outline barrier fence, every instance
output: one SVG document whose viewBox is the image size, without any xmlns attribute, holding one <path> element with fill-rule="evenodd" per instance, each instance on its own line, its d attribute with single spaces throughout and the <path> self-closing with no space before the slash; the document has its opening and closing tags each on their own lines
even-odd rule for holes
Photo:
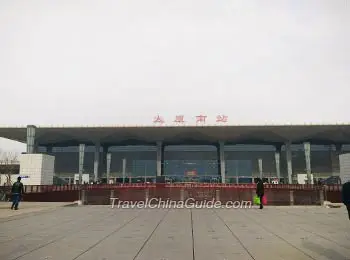
<svg viewBox="0 0 350 260">
<path fill-rule="evenodd" d="M 154 201 L 164 200 L 179 201 L 184 201 L 188 199 L 192 199 L 196 201 L 208 201 L 213 199 L 222 203 L 238 201 L 252 201 L 255 194 L 256 184 L 217 184 L 195 183 L 178 183 L 174 184 L 120 184 L 64 185 L 59 186 L 51 185 L 29 185 L 25 186 L 25 194 L 22 201 L 63 202 L 71 202 L 81 200 L 85 204 L 111 204 L 110 198 L 115 197 L 122 201 L 136 202 L 154 199 Z M 341 202 L 341 185 L 329 185 L 329 186 L 285 184 L 265 184 L 265 194 L 268 205 L 321 205 L 325 201 L 329 201 L 335 203 Z M 9 197 L 11 187 L 3 186 L 0 190 L 2 194 L 6 194 Z"/>
</svg>

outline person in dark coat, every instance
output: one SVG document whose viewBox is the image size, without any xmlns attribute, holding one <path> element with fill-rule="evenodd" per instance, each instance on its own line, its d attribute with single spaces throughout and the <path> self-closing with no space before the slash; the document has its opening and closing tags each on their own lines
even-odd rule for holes
<svg viewBox="0 0 350 260">
<path fill-rule="evenodd" d="M 342 201 L 346 207 L 348 212 L 349 218 L 350 221 L 350 181 L 349 181 L 344 184 L 343 183 L 342 190 Z"/>
<path fill-rule="evenodd" d="M 24 187 L 22 182 L 21 184 L 21 177 L 18 177 L 16 182 L 13 184 L 11 192 L 12 194 L 12 204 L 11 209 L 18 210 L 18 206 L 23 194 L 24 194 Z"/>
<path fill-rule="evenodd" d="M 257 180 L 256 194 L 260 199 L 260 209 L 263 209 L 263 202 L 264 190 L 264 186 L 263 182 L 259 177 Z"/>
</svg>

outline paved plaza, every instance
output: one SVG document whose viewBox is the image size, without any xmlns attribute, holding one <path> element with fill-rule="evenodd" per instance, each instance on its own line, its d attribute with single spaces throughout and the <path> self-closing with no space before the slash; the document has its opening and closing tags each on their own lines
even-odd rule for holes
<svg viewBox="0 0 350 260">
<path fill-rule="evenodd" d="M 127 260 L 131 259 L 146 260 L 221 260 L 246 259 L 267 260 L 282 259 L 286 260 L 327 259 L 337 260 L 350 259 L 350 224 L 344 208 L 331 209 L 320 207 L 267 207 L 263 210 L 255 209 L 119 209 L 106 206 L 82 206 L 78 207 L 58 207 L 54 210 L 50 210 L 0 218 L 0 260 L 22 259 L 33 260 L 69 260 L 74 259 L 83 260 Z"/>
</svg>

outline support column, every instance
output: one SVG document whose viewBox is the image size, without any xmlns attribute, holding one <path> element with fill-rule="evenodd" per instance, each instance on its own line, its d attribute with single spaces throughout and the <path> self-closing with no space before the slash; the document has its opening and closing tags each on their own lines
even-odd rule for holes
<svg viewBox="0 0 350 260">
<path fill-rule="evenodd" d="M 27 146 L 27 152 L 28 154 L 32 154 L 36 152 L 35 149 L 36 144 L 35 140 L 36 128 L 34 125 L 28 125 L 27 128 L 27 136 L 26 140 Z"/>
<path fill-rule="evenodd" d="M 85 144 L 80 144 L 79 147 L 79 184 L 82 184 L 82 175 L 84 171 L 84 158 L 85 148 Z"/>
<path fill-rule="evenodd" d="M 125 183 L 126 173 L 126 158 L 123 158 L 122 161 L 122 170 L 123 184 Z M 131 181 L 130 177 L 129 179 L 129 183 Z"/>
<path fill-rule="evenodd" d="M 111 183 L 110 182 L 110 175 L 111 159 L 111 153 L 107 153 L 106 158 L 106 170 L 107 184 Z"/>
<path fill-rule="evenodd" d="M 331 145 L 330 148 L 331 163 L 332 171 L 332 176 L 339 176 L 340 171 L 339 156 L 341 154 L 342 150 L 342 146 L 341 144 L 337 144 L 335 145 Z"/>
<path fill-rule="evenodd" d="M 281 179 L 280 172 L 280 160 L 281 146 L 277 146 L 279 147 L 276 147 L 275 156 L 276 173 L 279 183 L 280 181 L 280 177 Z"/>
<path fill-rule="evenodd" d="M 291 184 L 292 184 L 292 172 L 293 174 L 292 167 L 292 157 L 291 144 L 292 143 L 288 142 L 285 144 L 286 152 L 287 168 L 288 179 L 288 183 Z"/>
<path fill-rule="evenodd" d="M 109 147 L 105 145 L 103 145 L 102 148 L 101 157 L 100 157 L 101 159 L 99 165 L 99 169 L 100 175 L 101 177 L 106 176 L 107 176 L 107 156 Z"/>
<path fill-rule="evenodd" d="M 312 184 L 313 183 L 311 177 L 311 146 L 309 142 L 305 142 L 304 145 L 305 156 L 306 168 L 307 178 L 308 184 Z"/>
<path fill-rule="evenodd" d="M 158 143 L 157 141 L 157 176 L 162 176 L 164 173 L 164 147 L 163 143 L 159 141 Z"/>
<path fill-rule="evenodd" d="M 218 151 L 219 157 L 218 167 L 219 173 L 221 177 L 222 183 L 225 183 L 226 181 L 226 170 L 225 159 L 224 142 L 219 142 Z"/>
<path fill-rule="evenodd" d="M 94 181 L 97 182 L 99 177 L 99 165 L 100 145 L 98 142 L 95 146 L 94 161 Z"/>
<path fill-rule="evenodd" d="M 259 173 L 259 178 L 262 179 L 263 177 L 263 161 L 260 157 L 260 159 L 258 159 L 258 163 Z"/>
</svg>

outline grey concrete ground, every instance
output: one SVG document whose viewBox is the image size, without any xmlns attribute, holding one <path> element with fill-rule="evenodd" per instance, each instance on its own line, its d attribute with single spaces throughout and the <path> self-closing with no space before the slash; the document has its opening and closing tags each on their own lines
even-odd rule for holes
<svg viewBox="0 0 350 260">
<path fill-rule="evenodd" d="M 337 260 L 350 259 L 350 223 L 344 208 L 336 209 L 330 209 L 318 207 L 267 207 L 263 210 L 253 209 L 120 209 L 103 206 L 84 206 L 80 207 L 62 207 L 55 210 L 45 211 L 32 215 L 24 215 L 15 219 L 0 218 L 0 260 L 22 259 L 33 260 L 69 260 L 73 259 L 84 260 L 126 260 L 130 259 L 147 260 L 193 260 L 211 260 L 252 259 L 267 260 L 282 259 L 286 260 L 327 259 Z"/>
</svg>

